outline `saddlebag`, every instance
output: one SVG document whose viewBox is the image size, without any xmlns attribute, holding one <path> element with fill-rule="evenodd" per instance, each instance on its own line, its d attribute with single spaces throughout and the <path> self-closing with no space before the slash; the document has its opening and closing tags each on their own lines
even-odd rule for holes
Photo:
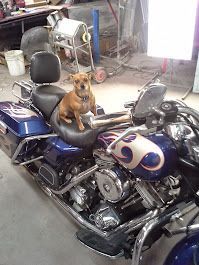
<svg viewBox="0 0 199 265">
<path fill-rule="evenodd" d="M 27 108 L 20 104 L 12 102 L 0 102 L 0 148 L 10 157 L 12 157 L 20 141 L 25 138 L 29 136 L 39 135 L 46 134 L 50 132 L 49 128 L 42 116 L 35 112 Z"/>
</svg>

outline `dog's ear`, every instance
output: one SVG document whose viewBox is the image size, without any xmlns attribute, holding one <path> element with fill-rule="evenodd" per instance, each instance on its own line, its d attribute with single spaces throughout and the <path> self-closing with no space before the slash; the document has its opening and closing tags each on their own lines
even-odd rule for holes
<svg viewBox="0 0 199 265">
<path fill-rule="evenodd" d="M 74 75 L 73 74 L 69 74 L 68 79 L 70 81 L 74 80 Z"/>
<path fill-rule="evenodd" d="M 94 73 L 90 72 L 89 74 L 88 72 L 88 76 L 89 80 L 95 79 L 93 78 L 95 77 Z"/>
</svg>

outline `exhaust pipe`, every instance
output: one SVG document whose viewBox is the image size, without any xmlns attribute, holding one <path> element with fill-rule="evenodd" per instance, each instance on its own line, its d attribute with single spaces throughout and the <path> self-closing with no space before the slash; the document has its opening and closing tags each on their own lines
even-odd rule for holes
<svg viewBox="0 0 199 265">
<path fill-rule="evenodd" d="M 153 211 L 151 211 L 147 214 L 144 214 L 136 218 L 125 223 L 110 231 L 105 231 L 101 230 L 81 216 L 81 214 L 76 211 L 73 207 L 62 200 L 59 196 L 54 194 L 49 188 L 45 186 L 41 183 L 37 181 L 38 184 L 43 191 L 50 197 L 60 206 L 64 209 L 65 212 L 70 214 L 77 223 L 83 227 L 88 229 L 94 232 L 98 235 L 102 237 L 107 239 L 116 233 L 121 232 L 129 233 L 144 226 L 146 223 L 157 216 L 159 212 L 157 209 Z"/>
</svg>

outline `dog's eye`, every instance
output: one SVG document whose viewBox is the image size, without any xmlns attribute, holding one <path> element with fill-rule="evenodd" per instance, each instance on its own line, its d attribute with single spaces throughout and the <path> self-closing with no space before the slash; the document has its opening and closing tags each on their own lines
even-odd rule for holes
<svg viewBox="0 0 199 265">
<path fill-rule="evenodd" d="M 78 84 L 79 82 L 79 80 L 75 80 L 75 83 Z"/>
<path fill-rule="evenodd" d="M 88 79 L 86 78 L 84 78 L 84 82 L 88 82 Z"/>
</svg>

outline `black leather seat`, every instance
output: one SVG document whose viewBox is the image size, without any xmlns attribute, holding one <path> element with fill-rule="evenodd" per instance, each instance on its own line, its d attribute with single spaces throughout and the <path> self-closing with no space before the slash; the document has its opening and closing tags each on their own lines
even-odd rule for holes
<svg viewBox="0 0 199 265">
<path fill-rule="evenodd" d="M 57 82 L 60 78 L 61 67 L 59 57 L 51 53 L 47 52 L 37 52 L 32 56 L 31 60 L 30 71 L 30 75 L 33 82 L 40 85 L 33 89 L 32 94 L 32 99 L 33 103 L 42 113 L 47 120 L 49 120 L 53 111 L 57 105 L 61 100 L 65 94 L 65 90 L 58 87 L 49 83 Z"/>
<path fill-rule="evenodd" d="M 55 108 L 55 109 L 52 114 L 50 121 L 50 123 L 55 132 L 66 142 L 77 147 L 83 148 L 87 147 L 91 147 L 94 144 L 99 133 L 105 131 L 106 127 L 101 127 L 97 129 L 91 129 L 89 125 L 84 123 L 85 129 L 84 131 L 80 131 L 77 125 L 77 123 L 75 119 L 74 118 L 71 124 L 67 124 L 67 123 L 61 120 L 59 122 L 58 115 L 58 108 Z"/>
<path fill-rule="evenodd" d="M 41 85 L 37 87 L 32 91 L 32 99 L 33 103 L 42 113 L 47 120 L 50 120 L 51 115 L 56 106 L 57 106 L 63 97 L 66 93 L 66 91 L 65 90 L 53 85 Z"/>
</svg>

